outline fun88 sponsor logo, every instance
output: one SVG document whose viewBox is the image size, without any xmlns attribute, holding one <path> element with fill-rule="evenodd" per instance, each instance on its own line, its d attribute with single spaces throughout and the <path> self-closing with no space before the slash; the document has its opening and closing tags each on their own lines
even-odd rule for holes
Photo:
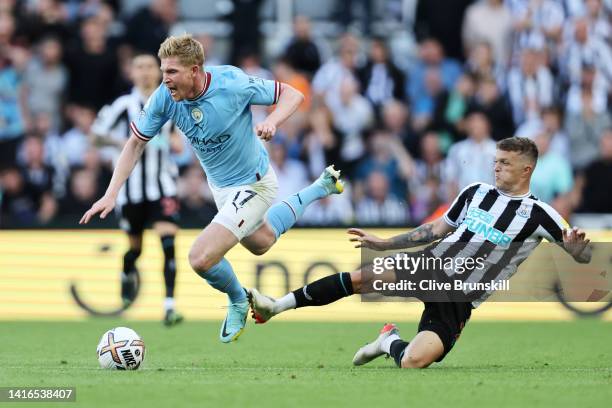
<svg viewBox="0 0 612 408">
<path fill-rule="evenodd" d="M 462 223 L 466 224 L 468 230 L 476 234 L 480 235 L 485 239 L 501 247 L 508 247 L 512 239 L 512 238 L 493 227 L 494 217 L 486 211 L 476 208 L 470 208 L 465 219 Z"/>
</svg>

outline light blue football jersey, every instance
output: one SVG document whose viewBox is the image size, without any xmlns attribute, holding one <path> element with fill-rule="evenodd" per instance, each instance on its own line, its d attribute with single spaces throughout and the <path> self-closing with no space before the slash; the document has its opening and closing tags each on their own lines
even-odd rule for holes
<svg viewBox="0 0 612 408">
<path fill-rule="evenodd" d="M 131 123 L 131 127 L 136 136 L 147 141 L 157 134 L 166 121 L 173 120 L 189 140 L 211 183 L 217 187 L 222 187 L 252 184 L 266 173 L 269 165 L 269 157 L 261 141 L 254 133 L 250 105 L 272 105 L 277 103 L 280 93 L 280 83 L 246 75 L 241 69 L 231 66 L 213 66 L 205 68 L 205 84 L 203 92 L 192 100 L 186 99 L 178 102 L 174 101 L 165 85 L 161 84 L 151 96 L 137 120 Z"/>
</svg>

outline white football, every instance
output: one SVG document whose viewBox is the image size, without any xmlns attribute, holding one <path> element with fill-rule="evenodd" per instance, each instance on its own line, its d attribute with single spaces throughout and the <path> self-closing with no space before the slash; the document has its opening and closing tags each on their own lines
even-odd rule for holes
<svg viewBox="0 0 612 408">
<path fill-rule="evenodd" d="M 142 339 L 134 330 L 124 327 L 116 327 L 104 333 L 97 347 L 97 356 L 100 366 L 105 369 L 130 370 L 135 370 L 139 368 L 145 357 L 145 345 Z"/>
</svg>

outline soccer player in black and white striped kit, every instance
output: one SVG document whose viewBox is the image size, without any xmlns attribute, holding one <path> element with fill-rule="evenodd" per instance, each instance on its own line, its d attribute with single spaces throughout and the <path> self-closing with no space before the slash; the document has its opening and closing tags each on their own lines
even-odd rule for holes
<svg viewBox="0 0 612 408">
<path fill-rule="evenodd" d="M 178 230 L 177 223 L 179 215 L 176 180 L 178 174 L 176 166 L 170 156 L 170 141 L 173 131 L 173 122 L 167 122 L 160 132 L 160 136 L 148 144 L 141 157 L 125 184 L 121 189 L 117 198 L 118 205 L 116 210 L 121 228 L 127 233 L 129 240 L 129 250 L 124 254 L 121 278 L 122 285 L 121 294 L 124 303 L 131 303 L 135 296 L 135 280 L 136 262 L 141 253 L 143 232 L 148 223 L 152 223 L 153 228 L 160 238 L 164 256 L 163 270 L 166 294 L 164 305 L 164 325 L 172 326 L 182 321 L 183 317 L 175 311 L 174 295 L 176 276 L 175 249 L 175 236 Z M 121 96 L 110 105 L 102 108 L 92 128 L 98 145 L 112 145 L 121 149 L 130 136 L 129 122 L 136 120 L 148 98 L 159 85 L 161 77 L 157 60 L 153 55 L 141 54 L 134 57 L 131 64 L 131 74 L 134 86 L 130 94 Z"/>
<path fill-rule="evenodd" d="M 351 241 L 356 242 L 356 247 L 380 251 L 405 249 L 439 241 L 412 255 L 434 258 L 481 257 L 486 259 L 484 266 L 467 275 L 467 282 L 474 279 L 478 282 L 508 280 L 520 265 L 543 239 L 559 244 L 579 263 L 589 263 L 591 256 L 591 249 L 584 232 L 576 228 L 566 229 L 566 223 L 553 208 L 534 197 L 529 190 L 530 180 L 537 161 L 538 150 L 530 139 L 513 137 L 497 142 L 494 170 L 495 186 L 477 182 L 463 189 L 442 218 L 420 226 L 410 232 L 387 239 L 380 238 L 359 229 L 350 229 Z M 441 361 L 452 348 L 471 315 L 471 311 L 486 299 L 491 293 L 474 291 L 468 301 L 451 299 L 444 302 L 423 300 L 425 306 L 418 328 L 418 333 L 409 343 L 399 338 L 399 331 L 394 324 L 385 324 L 376 340 L 359 349 L 352 360 L 355 365 L 362 365 L 382 355 L 390 355 L 400 368 L 424 368 L 435 362 Z M 367 291 L 372 278 L 371 265 L 351 273 L 345 272 L 328 276 L 287 294 L 283 298 L 273 299 L 261 294 L 255 289 L 250 290 L 250 300 L 254 319 L 259 323 L 264 323 L 276 314 L 299 307 L 325 305 L 350 295 Z M 438 276 L 452 276 L 456 271 L 434 271 Z M 399 281 L 401 272 L 394 269 L 395 280 Z"/>
</svg>

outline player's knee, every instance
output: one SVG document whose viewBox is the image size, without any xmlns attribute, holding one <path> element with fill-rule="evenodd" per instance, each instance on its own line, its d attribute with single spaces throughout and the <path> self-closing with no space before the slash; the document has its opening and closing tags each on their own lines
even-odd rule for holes
<svg viewBox="0 0 612 408">
<path fill-rule="evenodd" d="M 404 356 L 401 361 L 401 368 L 414 368 L 421 369 L 426 368 L 433 363 L 432 359 L 424 353 L 412 351 L 409 353 L 407 352 Z"/>
<path fill-rule="evenodd" d="M 361 289 L 362 281 L 362 277 L 361 270 L 358 270 L 351 272 L 351 281 L 353 289 L 353 293 L 360 293 Z"/>
<path fill-rule="evenodd" d="M 219 262 L 220 258 L 216 256 L 209 251 L 205 250 L 197 252 L 192 249 L 189 254 L 188 259 L 191 266 L 195 272 L 199 274 L 204 273 L 211 268 L 217 263 Z"/>
<path fill-rule="evenodd" d="M 270 248 L 270 246 L 260 246 L 256 247 L 252 247 L 248 248 L 251 253 L 257 256 L 260 256 L 266 253 L 267 253 Z"/>
<path fill-rule="evenodd" d="M 124 255 L 124 261 L 133 262 L 134 262 L 138 259 L 141 254 L 141 248 L 130 248 Z"/>
</svg>

